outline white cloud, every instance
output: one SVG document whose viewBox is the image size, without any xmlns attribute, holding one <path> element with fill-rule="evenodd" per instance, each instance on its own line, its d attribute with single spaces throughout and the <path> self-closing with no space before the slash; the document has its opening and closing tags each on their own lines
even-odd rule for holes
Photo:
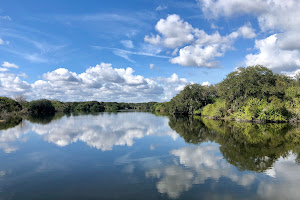
<svg viewBox="0 0 300 200">
<path fill-rule="evenodd" d="M 296 78 L 294 77 L 298 74 L 300 74 L 300 69 L 297 69 L 297 70 L 290 72 L 282 71 L 282 73 L 293 78 Z"/>
<path fill-rule="evenodd" d="M 243 37 L 246 38 L 252 38 L 256 37 L 256 35 L 255 31 L 252 27 L 250 23 L 247 24 L 239 28 L 237 32 Z"/>
<path fill-rule="evenodd" d="M 166 10 L 168 7 L 165 5 L 159 5 L 158 8 L 157 6 L 155 10 L 158 11 Z"/>
<path fill-rule="evenodd" d="M 164 85 L 164 95 L 165 95 L 163 99 L 165 100 L 165 101 L 170 99 L 176 95 L 182 90 L 183 90 L 185 86 L 192 83 L 193 82 L 189 82 L 187 79 L 183 78 L 179 78 L 179 76 L 175 73 L 170 76 L 171 77 L 165 78 L 161 77 L 157 78 L 157 81 Z"/>
<path fill-rule="evenodd" d="M 270 35 L 264 39 L 258 40 L 256 41 L 255 46 L 260 52 L 254 55 L 252 54 L 247 55 L 246 60 L 246 64 L 263 64 L 270 68 L 279 71 L 277 72 L 283 71 L 290 72 L 299 69 L 299 63 L 300 45 L 298 41 L 300 40 L 300 20 L 299 16 L 300 4 L 298 0 L 291 0 L 287 1 L 273 0 L 266 1 L 262 0 L 245 1 L 241 0 L 228 1 L 224 0 L 198 0 L 202 10 L 207 18 L 218 18 L 223 16 L 230 17 L 238 15 L 251 15 L 256 17 L 260 28 L 263 33 L 271 33 L 274 35 Z M 238 30 L 244 37 L 249 38 L 256 37 L 251 27 L 246 26 Z"/>
<path fill-rule="evenodd" d="M 6 68 L 1 68 L 0 66 L 0 72 L 5 72 L 10 70 Z"/>
<path fill-rule="evenodd" d="M 204 82 L 200 85 L 205 86 L 210 86 L 212 84 L 207 81 L 205 82 Z"/>
<path fill-rule="evenodd" d="M 134 48 L 133 42 L 130 40 L 122 40 L 121 43 L 122 43 L 124 47 L 129 48 Z"/>
<path fill-rule="evenodd" d="M 182 84 L 186 84 L 188 83 L 187 79 L 183 78 L 179 78 L 179 76 L 175 73 L 171 75 L 171 77 L 163 79 L 168 83 L 173 83 Z"/>
<path fill-rule="evenodd" d="M 4 42 L 0 37 L 0 45 L 4 44 Z"/>
<path fill-rule="evenodd" d="M 246 57 L 246 63 L 248 66 L 253 65 L 260 64 L 270 68 L 271 69 L 277 71 L 275 72 L 290 71 L 295 71 L 295 70 L 300 68 L 300 51 L 298 50 L 286 50 L 279 48 L 278 35 L 276 34 L 270 36 L 265 39 L 255 41 L 255 48 L 259 50 L 260 51 L 256 54 L 248 54 Z"/>
<path fill-rule="evenodd" d="M 23 72 L 21 72 L 21 73 L 17 75 L 20 77 L 25 78 L 29 78 L 27 74 Z"/>
<path fill-rule="evenodd" d="M 18 75 L 14 74 L 0 73 L 0 88 L 2 95 L 6 96 L 13 97 L 17 94 L 22 94 L 28 97 L 28 100 L 41 98 L 54 99 L 65 101 L 85 101 L 89 100 L 106 101 L 131 102 L 162 101 L 166 99 L 168 100 L 178 93 L 178 87 L 185 85 L 189 82 L 186 79 L 180 78 L 176 75 L 173 75 L 169 78 L 158 78 L 160 79 L 147 78 L 140 75 L 135 75 L 133 68 L 113 68 L 111 64 L 102 63 L 94 67 L 90 67 L 82 73 L 76 73 L 64 68 L 60 68 L 42 75 L 43 79 L 38 80 L 31 84 L 21 80 L 20 77 L 27 78 L 22 74 Z"/>
<path fill-rule="evenodd" d="M 150 36 L 146 35 L 144 41 L 154 45 L 163 46 L 169 48 L 174 48 L 171 55 L 176 56 L 179 50 L 179 55 L 176 57 L 170 59 L 170 62 L 174 64 L 178 64 L 182 66 L 192 66 L 212 68 L 215 67 L 219 67 L 219 63 L 215 58 L 223 56 L 228 49 L 232 49 L 232 45 L 235 40 L 239 37 L 252 38 L 256 36 L 255 32 L 250 23 L 248 23 L 241 27 L 236 31 L 222 37 L 218 31 L 212 34 L 208 34 L 203 30 L 197 28 L 193 28 L 191 24 L 182 20 L 178 15 L 174 14 L 169 16 L 165 19 L 160 19 L 156 25 L 156 29 L 159 34 Z M 188 46 L 181 47 L 185 45 Z"/>
<path fill-rule="evenodd" d="M 191 32 L 193 31 L 193 27 L 188 23 L 183 21 L 178 15 L 174 14 L 173 15 L 169 15 L 166 19 L 160 19 L 157 23 L 155 27 L 158 32 L 162 35 L 161 39 L 159 35 L 154 36 L 150 36 L 146 35 L 145 37 L 145 41 L 155 44 L 161 43 L 165 46 L 169 48 L 174 48 L 179 47 L 188 43 L 192 42 L 194 38 L 193 34 Z"/>
<path fill-rule="evenodd" d="M 7 62 L 5 61 L 2 65 L 3 67 L 10 68 L 16 68 L 16 69 L 20 67 L 16 65 L 17 64 Z"/>
<path fill-rule="evenodd" d="M 259 0 L 246 1 L 242 0 L 235 0 L 231 1 L 223 0 L 197 0 L 197 2 L 207 18 L 216 18 L 222 16 L 227 16 L 227 17 L 231 16 L 235 14 L 240 14 L 244 13 L 249 14 L 254 14 L 261 13 L 271 8 L 267 6 L 267 1 Z M 273 0 L 269 1 L 270 2 Z"/>
<path fill-rule="evenodd" d="M 217 57 L 223 56 L 223 53 L 219 51 L 220 46 L 216 44 L 215 45 L 211 45 L 203 47 L 200 45 L 194 45 L 183 47 L 185 48 L 180 49 L 178 57 L 172 58 L 170 60 L 171 63 L 175 64 L 179 64 L 183 66 L 194 66 L 211 68 L 218 67 L 219 63 L 218 62 L 214 60 L 216 56 Z"/>
<path fill-rule="evenodd" d="M 149 67 L 150 69 L 154 69 L 155 65 L 154 64 L 150 64 Z"/>
<path fill-rule="evenodd" d="M 161 37 L 158 35 L 154 36 L 153 34 L 150 36 L 146 35 L 144 39 L 145 42 L 149 42 L 151 44 L 156 45 L 160 44 L 161 40 Z"/>
<path fill-rule="evenodd" d="M 10 73 L 0 73 L 0 86 L 1 94 L 2 96 L 6 96 L 13 97 L 19 94 L 30 93 L 31 91 L 31 86 L 30 84 L 26 82 L 21 80 L 17 75 Z"/>
</svg>

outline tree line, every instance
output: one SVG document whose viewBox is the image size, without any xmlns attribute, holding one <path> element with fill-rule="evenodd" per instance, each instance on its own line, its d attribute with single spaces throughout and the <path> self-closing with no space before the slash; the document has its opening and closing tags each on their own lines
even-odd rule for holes
<svg viewBox="0 0 300 200">
<path fill-rule="evenodd" d="M 282 74 L 278 74 L 265 67 L 257 64 L 256 66 L 242 67 L 228 74 L 222 82 L 211 86 L 202 86 L 198 84 L 187 85 L 182 91 L 168 102 L 160 103 L 155 104 L 153 109 L 159 112 L 164 112 L 176 115 L 202 115 L 210 118 L 254 121 L 273 122 L 300 121 L 300 73 L 293 78 Z"/>
<path fill-rule="evenodd" d="M 24 98 L 19 96 L 14 99 L 6 97 L 0 97 L 0 114 L 8 114 L 13 113 L 18 114 L 23 113 L 23 114 L 46 115 L 50 115 L 56 112 L 95 112 L 112 111 L 116 111 L 125 109 L 146 110 L 151 110 L 156 102 L 138 103 L 129 103 L 107 102 L 90 101 L 82 102 L 64 102 L 52 100 L 43 99 L 30 101 L 30 102 L 26 101 Z"/>
</svg>

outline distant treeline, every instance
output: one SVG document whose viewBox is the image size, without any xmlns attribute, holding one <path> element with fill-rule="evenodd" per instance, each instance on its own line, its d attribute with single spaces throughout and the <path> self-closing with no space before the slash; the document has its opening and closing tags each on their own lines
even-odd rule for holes
<svg viewBox="0 0 300 200">
<path fill-rule="evenodd" d="M 154 111 L 169 113 L 175 115 L 202 115 L 210 118 L 253 121 L 268 122 L 277 122 L 300 121 L 300 73 L 293 78 L 285 75 L 273 73 L 272 71 L 265 67 L 258 65 L 245 68 L 239 68 L 229 74 L 221 83 L 210 86 L 203 86 L 196 84 L 187 85 L 182 91 L 168 102 L 154 104 Z"/>
<path fill-rule="evenodd" d="M 48 114 L 53 114 L 56 112 L 95 112 L 112 111 L 116 111 L 125 109 L 146 110 L 151 110 L 156 102 L 140 103 L 128 103 L 106 102 L 91 101 L 83 102 L 65 102 L 43 99 L 30 101 L 30 102 L 26 101 L 23 97 L 17 97 L 16 99 L 12 99 L 7 97 L 0 97 L 0 114 L 18 113 L 29 114 L 41 115 Z"/>
</svg>

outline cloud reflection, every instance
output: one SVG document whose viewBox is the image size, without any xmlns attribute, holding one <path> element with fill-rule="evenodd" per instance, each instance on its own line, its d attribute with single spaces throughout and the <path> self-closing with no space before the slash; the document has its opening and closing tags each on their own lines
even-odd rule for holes
<svg viewBox="0 0 300 200">
<path fill-rule="evenodd" d="M 42 136 L 45 141 L 61 146 L 65 146 L 76 142 L 81 141 L 92 147 L 99 149 L 103 151 L 112 150 L 114 146 L 132 146 L 135 140 L 148 136 L 168 136 L 175 140 L 178 138 L 178 134 L 168 126 L 168 118 L 158 117 L 149 113 L 121 113 L 117 114 L 103 114 L 95 116 L 91 115 L 64 117 L 59 120 L 55 120 L 48 124 L 35 124 L 25 121 L 22 126 L 17 126 L 7 130 L 0 131 L 0 147 L 7 153 L 12 152 L 17 150 L 17 147 L 8 146 L 18 140 L 27 133 L 31 131 Z"/>
<path fill-rule="evenodd" d="M 220 178 L 227 178 L 241 186 L 247 187 L 253 184 L 255 179 L 255 175 L 250 173 L 241 173 L 237 171 L 235 167 L 229 164 L 223 157 L 220 153 L 218 145 L 211 143 L 207 143 L 209 144 L 198 146 L 189 146 L 174 150 L 171 151 L 170 154 L 178 158 L 180 163 L 180 164 L 175 162 L 171 165 L 164 166 L 160 168 L 153 169 L 147 172 L 146 173 L 146 177 L 150 177 L 158 179 L 157 188 L 159 192 L 163 194 L 167 194 L 171 198 L 176 198 L 180 196 L 184 191 L 188 191 L 192 186 L 194 184 L 204 184 L 206 180 L 213 180 L 218 182 Z"/>
</svg>

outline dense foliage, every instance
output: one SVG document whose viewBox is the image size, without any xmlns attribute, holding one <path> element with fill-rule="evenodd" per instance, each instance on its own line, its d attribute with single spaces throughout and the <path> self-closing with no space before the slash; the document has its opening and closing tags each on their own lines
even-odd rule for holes
<svg viewBox="0 0 300 200">
<path fill-rule="evenodd" d="M 190 84 L 192 85 L 187 85 L 180 93 L 173 98 L 172 98 L 170 102 L 166 103 L 159 103 L 155 105 L 155 110 L 158 111 L 162 111 L 177 115 L 179 114 L 183 115 L 199 113 L 201 108 L 208 104 L 213 103 L 217 95 L 215 88 L 216 87 L 210 86 L 202 86 L 198 84 Z"/>
<path fill-rule="evenodd" d="M 22 110 L 22 106 L 19 103 L 12 99 L 5 97 L 0 97 L 0 113 L 17 112 L 21 110 Z"/>
<path fill-rule="evenodd" d="M 51 101 L 44 99 L 40 99 L 42 100 L 38 100 L 32 101 L 30 102 L 28 108 L 30 113 L 32 114 L 41 115 L 48 114 L 52 114 L 56 111 L 55 110 L 54 106 L 53 106 Z"/>
<path fill-rule="evenodd" d="M 279 122 L 296 121 L 300 120 L 300 73 L 294 79 L 287 76 L 274 73 L 266 67 L 258 65 L 245 68 L 239 68 L 235 71 L 229 74 L 221 83 L 208 87 L 195 84 L 186 86 L 182 91 L 169 102 L 162 103 L 155 105 L 155 111 L 166 112 L 173 114 L 200 114 L 211 118 L 224 119 L 228 119 L 269 122 L 267 121 Z"/>
</svg>

